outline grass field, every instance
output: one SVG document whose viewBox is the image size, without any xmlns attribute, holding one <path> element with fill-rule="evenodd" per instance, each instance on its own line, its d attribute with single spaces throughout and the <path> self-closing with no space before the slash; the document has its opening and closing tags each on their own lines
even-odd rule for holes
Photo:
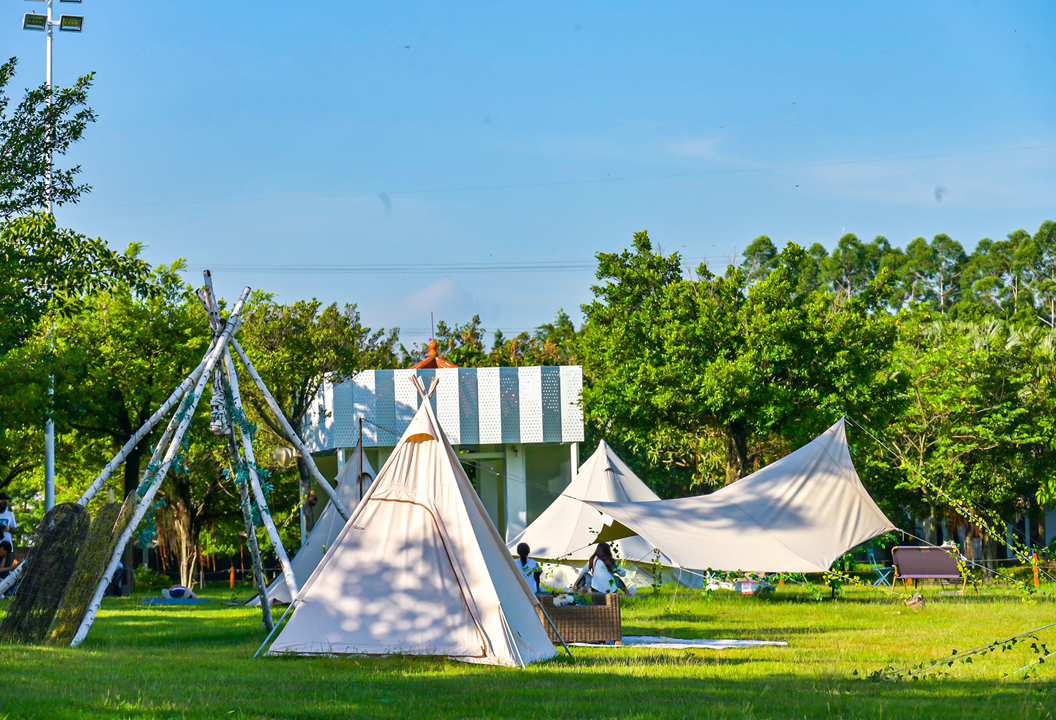
<svg viewBox="0 0 1056 720">
<path fill-rule="evenodd" d="M 231 593 L 216 593 L 214 602 L 193 608 L 140 606 L 137 599 L 110 599 L 82 649 L 12 646 L 0 647 L 3 687 L 0 691 L 0 718 L 408 718 L 689 718 L 1050 718 L 1056 707 L 1056 665 L 1041 665 L 1040 678 L 1000 680 L 1001 675 L 1036 659 L 1028 641 L 1009 650 L 944 668 L 946 674 L 918 682 L 875 682 L 861 677 L 890 666 L 906 667 L 1056 621 L 1052 595 L 1028 605 L 1017 595 L 988 593 L 963 597 L 927 592 L 928 608 L 914 613 L 895 599 L 854 588 L 842 599 L 817 601 L 799 589 L 785 586 L 770 599 L 681 591 L 672 609 L 670 593 L 624 599 L 624 633 L 693 638 L 785 639 L 790 645 L 746 650 L 673 650 L 577 649 L 574 663 L 563 657 L 522 670 L 478 666 L 432 659 L 251 659 L 264 636 L 258 611 L 222 606 Z M 1056 650 L 1055 628 L 1038 634 Z"/>
</svg>

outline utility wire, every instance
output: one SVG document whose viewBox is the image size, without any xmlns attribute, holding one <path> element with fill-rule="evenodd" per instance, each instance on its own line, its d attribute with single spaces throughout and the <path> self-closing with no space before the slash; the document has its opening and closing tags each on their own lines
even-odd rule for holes
<svg viewBox="0 0 1056 720">
<path fill-rule="evenodd" d="M 829 162 L 819 162 L 708 170 L 691 172 L 659 174 L 549 181 L 530 183 L 513 183 L 395 191 L 305 195 L 236 198 L 209 200 L 106 204 L 93 206 L 102 208 L 199 205 L 203 206 L 261 202 L 331 200 L 377 197 L 382 194 L 388 197 L 449 193 L 579 186 L 653 180 L 674 179 L 774 172 L 790 170 L 863 165 L 902 161 L 949 158 L 1056 148 L 1056 142 L 1043 144 L 970 151 L 894 156 L 879 158 Z"/>
<path fill-rule="evenodd" d="M 593 260 L 585 261 L 570 260 L 563 261 L 472 263 L 406 263 L 338 265 L 332 264 L 318 265 L 266 264 L 210 264 L 191 263 L 186 266 L 186 270 L 198 271 L 206 269 L 228 272 L 250 272 L 274 274 L 332 274 L 387 275 L 465 273 L 475 274 L 486 273 L 543 273 L 566 272 L 591 272 L 597 269 L 597 262 Z M 685 262 L 709 261 L 729 259 L 724 256 L 682 257 Z"/>
</svg>

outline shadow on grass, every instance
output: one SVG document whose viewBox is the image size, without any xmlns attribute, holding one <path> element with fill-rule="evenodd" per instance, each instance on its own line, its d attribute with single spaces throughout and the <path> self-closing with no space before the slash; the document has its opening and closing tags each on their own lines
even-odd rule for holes
<svg viewBox="0 0 1056 720">
<path fill-rule="evenodd" d="M 760 659 L 729 658 L 708 662 L 682 655 L 633 659 L 619 667 L 590 657 L 577 662 L 551 661 L 525 671 L 464 665 L 428 659 L 396 658 L 385 660 L 280 659 L 197 668 L 192 662 L 166 667 L 160 678 L 154 667 L 133 678 L 95 668 L 90 673 L 74 672 L 62 687 L 41 686 L 24 666 L 8 673 L 9 685 L 19 691 L 7 694 L 0 706 L 13 717 L 96 718 L 239 717 L 308 718 L 382 717 L 387 718 L 593 718 L 626 717 L 670 720 L 674 718 L 779 718 L 826 717 L 857 718 L 1044 717 L 1056 708 L 1056 701 L 1026 688 L 987 682 L 945 681 L 891 684 L 827 676 L 806 677 L 768 671 L 757 677 L 735 675 Z"/>
</svg>

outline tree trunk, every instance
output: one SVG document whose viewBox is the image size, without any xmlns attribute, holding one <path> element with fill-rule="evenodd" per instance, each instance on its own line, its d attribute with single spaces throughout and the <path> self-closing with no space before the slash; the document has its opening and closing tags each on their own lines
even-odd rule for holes
<svg viewBox="0 0 1056 720">
<path fill-rule="evenodd" d="M 741 424 L 732 424 L 726 427 L 725 441 L 727 473 L 726 478 L 726 486 L 739 479 L 745 475 L 748 467 L 747 432 Z"/>
<path fill-rule="evenodd" d="M 310 533 L 314 526 L 314 508 L 306 503 L 308 497 L 311 489 L 311 476 L 306 462 L 303 457 L 297 456 L 297 463 L 300 482 L 299 486 L 301 496 L 300 501 L 304 503 L 303 508 L 305 516 L 305 532 Z"/>
<path fill-rule="evenodd" d="M 190 588 L 194 586 L 194 580 L 197 561 L 198 534 L 193 517 L 193 510 L 187 502 L 186 498 L 180 497 L 176 504 L 175 521 L 179 545 L 179 562 L 180 584 Z"/>
<path fill-rule="evenodd" d="M 131 449 L 126 457 L 124 468 L 124 497 L 137 490 L 140 482 L 140 468 L 143 451 L 141 447 L 137 445 Z M 124 549 L 122 560 L 124 567 L 124 579 L 122 587 L 122 596 L 128 597 L 133 589 L 135 584 L 134 569 L 135 555 L 134 550 L 135 540 L 133 539 Z"/>
</svg>

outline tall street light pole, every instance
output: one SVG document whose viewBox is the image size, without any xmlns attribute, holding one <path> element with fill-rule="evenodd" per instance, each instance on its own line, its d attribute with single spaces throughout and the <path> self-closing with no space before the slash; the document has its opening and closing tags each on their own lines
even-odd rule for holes
<svg viewBox="0 0 1056 720">
<path fill-rule="evenodd" d="M 55 427 L 53 419 L 49 411 L 45 429 L 45 512 L 51 510 L 55 504 Z M 46 76 L 47 104 L 50 109 L 52 103 L 53 31 L 53 0 L 47 0 Z M 49 128 L 47 139 L 47 158 L 46 181 L 48 213 L 53 216 L 54 211 L 52 193 L 52 140 Z M 54 376 L 49 376 L 49 404 L 54 395 Z"/>
<path fill-rule="evenodd" d="M 46 15 L 31 13 L 24 14 L 23 29 L 46 32 L 46 103 L 50 109 L 52 103 L 53 71 L 53 35 L 56 24 L 61 31 L 81 32 L 83 28 L 83 16 L 62 15 L 58 23 L 53 20 L 53 0 L 47 0 L 47 8 Z M 50 412 L 45 427 L 45 511 L 49 510 L 55 506 L 55 427 Z M 48 213 L 53 215 L 54 211 L 52 192 L 52 140 L 50 130 L 46 138 L 47 146 L 46 188 Z M 49 379 L 49 397 L 54 397 L 54 376 Z M 65 2 L 81 3 L 81 0 L 61 0 Z"/>
</svg>

